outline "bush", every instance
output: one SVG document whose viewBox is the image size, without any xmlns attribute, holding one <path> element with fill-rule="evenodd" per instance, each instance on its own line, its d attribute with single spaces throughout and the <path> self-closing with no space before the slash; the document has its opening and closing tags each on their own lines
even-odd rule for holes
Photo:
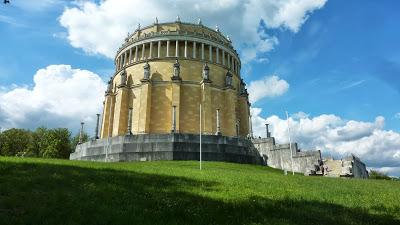
<svg viewBox="0 0 400 225">
<path fill-rule="evenodd" d="M 381 172 L 375 170 L 371 170 L 369 174 L 369 178 L 372 179 L 388 180 L 392 180 L 392 178 L 387 175 L 389 174 Z"/>
<path fill-rule="evenodd" d="M 0 134 L 0 155 L 7 156 L 27 156 L 32 157 L 55 158 L 69 158 L 69 154 L 74 151 L 79 139 L 79 134 L 71 138 L 71 132 L 65 128 L 60 128 L 48 129 L 44 127 L 38 127 L 35 131 L 31 131 L 22 129 L 15 129 L 15 128 L 7 130 Z M 83 142 L 89 140 L 89 136 L 85 133 L 83 135 Z"/>
<path fill-rule="evenodd" d="M 13 128 L 0 133 L 0 155 L 9 156 L 23 155 L 28 149 L 29 146 L 32 141 L 32 136 L 30 131 L 22 129 L 17 129 Z"/>
</svg>

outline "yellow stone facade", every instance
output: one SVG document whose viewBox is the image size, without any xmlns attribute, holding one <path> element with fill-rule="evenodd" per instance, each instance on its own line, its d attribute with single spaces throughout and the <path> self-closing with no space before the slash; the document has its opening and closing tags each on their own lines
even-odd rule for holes
<svg viewBox="0 0 400 225">
<path fill-rule="evenodd" d="M 199 105 L 202 104 L 202 130 L 204 134 L 220 134 L 226 136 L 238 136 L 245 137 L 249 135 L 249 106 L 248 95 L 243 81 L 240 77 L 241 62 L 239 56 L 232 46 L 230 39 L 222 35 L 219 30 L 213 30 L 200 24 L 193 24 L 177 21 L 173 23 L 156 23 L 150 26 L 138 29 L 126 38 L 124 43 L 117 53 L 115 60 L 116 72 L 109 82 L 105 97 L 100 136 L 104 138 L 129 134 L 158 133 L 199 133 L 200 117 Z"/>
</svg>

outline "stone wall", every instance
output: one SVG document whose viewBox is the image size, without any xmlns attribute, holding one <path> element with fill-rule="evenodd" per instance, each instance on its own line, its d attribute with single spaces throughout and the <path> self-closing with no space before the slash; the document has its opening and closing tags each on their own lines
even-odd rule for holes
<svg viewBox="0 0 400 225">
<path fill-rule="evenodd" d="M 199 160 L 199 135 L 187 134 L 141 134 L 137 135 L 130 135 L 94 140 L 82 144 L 77 146 L 75 152 L 70 155 L 70 160 L 107 161 L 111 162 L 128 161 L 145 161 L 168 160 Z M 207 161 L 221 161 L 254 164 L 262 164 L 262 160 L 258 152 L 253 146 L 250 140 L 246 139 L 214 135 L 202 135 L 202 160 Z"/>
<path fill-rule="evenodd" d="M 308 173 L 312 170 L 315 170 L 315 166 L 318 165 L 321 160 L 321 151 L 309 151 L 301 152 L 298 148 L 297 143 L 292 143 L 291 150 L 289 144 L 275 144 L 275 138 L 272 137 L 268 138 L 253 139 L 253 143 L 256 148 L 260 153 L 263 158 L 266 165 L 275 168 L 290 171 L 292 171 L 292 161 L 293 163 L 293 171 L 303 173 Z"/>
</svg>

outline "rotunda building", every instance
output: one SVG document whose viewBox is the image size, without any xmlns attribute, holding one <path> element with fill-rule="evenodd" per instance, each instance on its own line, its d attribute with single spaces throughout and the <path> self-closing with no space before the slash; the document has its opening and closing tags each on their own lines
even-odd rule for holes
<svg viewBox="0 0 400 225">
<path fill-rule="evenodd" d="M 181 22 L 178 17 L 174 23 L 155 23 L 146 27 L 138 27 L 133 34 L 129 35 L 117 52 L 115 59 L 116 71 L 109 81 L 105 96 L 99 139 L 96 127 L 96 138 L 84 143 L 77 144 L 76 151 L 70 154 L 70 159 L 77 160 L 111 161 L 193 160 L 223 161 L 260 164 L 262 159 L 249 138 L 251 133 L 248 95 L 244 81 L 240 78 L 241 61 L 229 38 L 224 36 L 218 28 L 214 30 L 202 25 L 200 21 L 196 24 Z"/>
<path fill-rule="evenodd" d="M 118 136 L 129 134 L 156 134 L 177 133 L 198 134 L 200 129 L 200 103 L 202 107 L 202 134 L 247 137 L 250 131 L 249 122 L 249 104 L 247 91 L 244 83 L 240 76 L 241 61 L 229 38 L 224 36 L 218 28 L 214 30 L 202 25 L 200 21 L 196 24 L 180 22 L 178 17 L 174 23 L 155 23 L 146 27 L 138 27 L 133 34 L 129 35 L 117 52 L 115 59 L 116 70 L 114 76 L 110 79 L 105 97 L 100 136 L 102 138 Z"/>
</svg>

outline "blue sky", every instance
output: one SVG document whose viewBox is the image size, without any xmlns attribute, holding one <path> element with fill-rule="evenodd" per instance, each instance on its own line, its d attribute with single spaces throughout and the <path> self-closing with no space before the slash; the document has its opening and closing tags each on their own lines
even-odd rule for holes
<svg viewBox="0 0 400 225">
<path fill-rule="evenodd" d="M 294 129 L 294 139 L 307 148 L 318 148 L 327 154 L 339 156 L 355 152 L 371 166 L 395 174 L 400 174 L 400 116 L 400 25 L 400 2 L 394 0 L 378 1 L 355 0 L 351 1 L 316 0 L 296 1 L 265 0 L 264 2 L 227 0 L 211 2 L 216 5 L 212 11 L 203 9 L 208 2 L 186 1 L 134 1 L 127 3 L 121 0 L 97 1 L 70 1 L 44 0 L 35 5 L 33 1 L 11 0 L 11 4 L 0 6 L 0 127 L 34 128 L 41 125 L 51 126 L 66 126 L 76 131 L 80 120 L 87 120 L 90 130 L 93 126 L 94 114 L 101 110 L 102 93 L 94 94 L 94 90 L 102 90 L 104 83 L 114 71 L 112 57 L 128 31 L 132 32 L 138 23 L 148 24 L 157 16 L 161 22 L 173 20 L 178 13 L 183 21 L 194 21 L 201 16 L 204 24 L 213 27 L 218 24 L 223 33 L 230 34 L 243 59 L 242 75 L 249 87 L 250 94 L 259 98 L 252 102 L 254 131 L 258 135 L 262 135 L 264 120 L 271 122 L 274 136 L 281 142 L 286 141 L 284 111 L 289 111 Z M 88 85 L 99 84 L 90 89 L 73 85 L 84 78 Z M 40 89 L 51 90 L 51 101 L 43 100 Z M 80 90 L 72 90 L 53 82 L 61 81 Z M 139 9 L 143 14 L 131 15 L 130 11 Z M 83 105 L 65 105 L 80 102 L 94 102 Z M 376 160 L 383 152 L 385 156 L 383 160 Z M 117 31 L 115 36 L 110 35 L 109 30 Z M 67 109 L 64 116 L 58 109 Z M 344 133 L 349 134 L 346 138 L 339 136 Z M 30 99 L 30 103 L 23 103 L 24 99 Z M 356 149 L 360 146 L 369 146 L 364 149 Z M 156 10 L 146 11 L 149 7 Z M 157 15 L 148 15 L 156 11 Z M 164 11 L 167 6 L 170 10 Z"/>
</svg>

